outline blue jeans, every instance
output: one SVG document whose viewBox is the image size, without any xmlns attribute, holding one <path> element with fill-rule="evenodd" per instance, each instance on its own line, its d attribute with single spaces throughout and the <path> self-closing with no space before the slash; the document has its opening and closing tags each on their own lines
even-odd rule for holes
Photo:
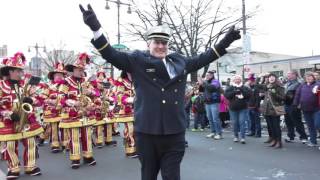
<svg viewBox="0 0 320 180">
<path fill-rule="evenodd" d="M 251 132 L 252 126 L 252 122 L 250 118 L 250 114 L 248 109 L 247 113 L 247 117 L 248 116 L 245 121 L 245 132 L 248 133 L 253 133 Z"/>
<path fill-rule="evenodd" d="M 216 133 L 220 135 L 222 134 L 221 121 L 220 123 L 219 112 L 219 103 L 215 103 L 211 104 L 206 104 L 205 106 L 207 117 L 208 118 L 211 130 L 212 133 Z"/>
<path fill-rule="evenodd" d="M 204 129 L 205 127 L 205 118 L 206 114 L 204 113 L 195 113 L 194 125 L 194 129 L 198 129 L 198 125 L 200 124 L 201 125 L 201 129 Z"/>
<path fill-rule="evenodd" d="M 257 136 L 261 136 L 261 125 L 260 114 L 259 110 L 255 109 L 249 109 L 249 118 L 251 122 L 251 128 L 250 130 L 252 134 Z"/>
<path fill-rule="evenodd" d="M 320 129 L 320 111 L 317 111 L 315 114 L 315 127 L 316 129 Z"/>
<path fill-rule="evenodd" d="M 245 138 L 245 126 L 246 120 L 248 117 L 248 109 L 242 109 L 244 110 L 234 111 L 230 110 L 229 113 L 230 113 L 230 117 L 233 123 L 234 136 L 238 138 L 239 136 L 239 132 L 240 130 L 240 134 L 241 138 Z"/>
<path fill-rule="evenodd" d="M 317 113 L 316 111 L 303 111 L 303 114 L 307 124 L 309 132 L 310 138 L 310 142 L 313 144 L 317 144 L 317 133 L 315 125 L 315 120 Z"/>
</svg>

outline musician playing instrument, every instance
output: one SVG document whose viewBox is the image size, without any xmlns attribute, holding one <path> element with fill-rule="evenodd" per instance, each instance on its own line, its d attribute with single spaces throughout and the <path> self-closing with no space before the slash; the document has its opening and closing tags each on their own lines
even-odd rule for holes
<svg viewBox="0 0 320 180">
<path fill-rule="evenodd" d="M 40 175 L 41 171 L 39 167 L 36 166 L 36 159 L 38 156 L 35 137 L 44 131 L 41 126 L 37 121 L 33 109 L 33 105 L 34 100 L 31 96 L 30 91 L 31 86 L 36 84 L 39 82 L 32 82 L 32 77 L 27 83 L 24 77 L 24 68 L 26 61 L 25 56 L 21 53 L 16 53 L 14 57 L 3 59 L 3 67 L 1 67 L 0 72 L 7 80 L 0 80 L 0 141 L 5 143 L 4 152 L 4 156 L 8 164 L 8 168 L 7 179 L 17 179 L 20 174 L 20 165 L 18 151 L 18 146 L 20 139 L 24 147 L 23 160 L 24 161 L 23 165 L 25 173 L 32 176 Z"/>
<path fill-rule="evenodd" d="M 59 91 L 64 92 L 65 96 L 61 101 L 61 105 L 66 112 L 67 116 L 63 118 L 59 125 L 60 128 L 67 129 L 69 130 L 70 138 L 70 153 L 71 167 L 74 169 L 78 169 L 80 165 L 81 154 L 85 165 L 86 164 L 92 166 L 96 165 L 96 161 L 93 157 L 92 144 L 92 127 L 96 122 L 94 114 L 91 113 L 94 109 L 92 100 L 88 97 L 94 94 L 94 92 L 89 82 L 85 81 L 84 74 L 85 74 L 84 70 L 87 64 L 88 65 L 90 61 L 89 56 L 85 53 L 81 53 L 78 57 L 75 63 L 66 65 L 65 69 L 72 74 L 70 77 L 65 78 L 66 84 L 61 86 Z M 81 151 L 81 147 L 82 149 L 82 154 Z"/>
</svg>

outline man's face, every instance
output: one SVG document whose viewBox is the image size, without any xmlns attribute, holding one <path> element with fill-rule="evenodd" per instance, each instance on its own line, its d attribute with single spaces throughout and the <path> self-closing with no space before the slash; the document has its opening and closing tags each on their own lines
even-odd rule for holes
<svg viewBox="0 0 320 180">
<path fill-rule="evenodd" d="M 316 79 L 316 80 L 320 80 L 320 74 L 318 72 L 314 72 L 313 74 Z"/>
<path fill-rule="evenodd" d="M 209 73 L 206 73 L 205 79 L 208 80 L 209 80 L 213 78 L 213 74 Z"/>
<path fill-rule="evenodd" d="M 22 80 L 22 79 L 24 76 L 24 70 L 22 69 L 12 69 L 14 70 L 10 70 L 9 73 L 10 79 L 15 80 Z"/>
<path fill-rule="evenodd" d="M 287 75 L 288 80 L 292 80 L 296 79 L 296 74 L 292 72 L 288 72 Z"/>
<path fill-rule="evenodd" d="M 80 68 L 74 68 L 73 72 L 73 76 L 79 78 L 85 77 L 84 76 L 84 69 Z"/>
<path fill-rule="evenodd" d="M 165 58 L 168 52 L 168 41 L 157 39 L 151 39 L 151 40 L 148 45 L 149 50 L 151 55 L 161 59 Z"/>
<path fill-rule="evenodd" d="M 64 78 L 64 77 L 63 73 L 55 73 L 53 77 L 54 81 L 57 81 L 65 79 Z"/>
</svg>

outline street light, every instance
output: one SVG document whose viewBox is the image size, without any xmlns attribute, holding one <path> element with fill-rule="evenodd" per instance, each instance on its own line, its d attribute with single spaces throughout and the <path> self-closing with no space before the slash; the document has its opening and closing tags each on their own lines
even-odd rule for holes
<svg viewBox="0 0 320 180">
<path fill-rule="evenodd" d="M 43 52 L 46 52 L 46 46 L 39 46 L 37 42 L 35 45 L 36 46 L 28 46 L 28 52 L 31 52 L 31 48 L 34 48 L 36 51 L 36 61 L 40 61 L 39 58 L 39 49 L 43 49 Z M 39 63 L 41 62 L 37 62 L 37 66 L 36 68 L 37 72 L 37 76 L 41 76 L 41 72 L 40 69 L 42 68 L 39 68 Z M 31 71 L 31 67 L 30 65 L 30 69 Z"/>
<path fill-rule="evenodd" d="M 118 46 L 121 43 L 120 38 L 121 37 L 120 34 L 120 7 L 121 5 L 128 6 L 128 8 L 127 13 L 130 14 L 132 13 L 131 8 L 131 4 L 122 2 L 119 0 L 106 0 L 106 4 L 105 9 L 108 10 L 110 9 L 109 2 L 114 3 L 117 5 L 117 17 L 118 35 L 117 34 L 118 42 Z M 111 68 L 111 75 L 113 79 L 114 73 L 114 69 L 112 65 Z"/>
</svg>

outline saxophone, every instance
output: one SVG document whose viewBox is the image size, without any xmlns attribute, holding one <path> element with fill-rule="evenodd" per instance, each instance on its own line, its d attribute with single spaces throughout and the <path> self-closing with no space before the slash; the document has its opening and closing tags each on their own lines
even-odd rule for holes
<svg viewBox="0 0 320 180">
<path fill-rule="evenodd" d="M 81 114 L 82 112 L 82 117 L 80 121 L 83 121 L 84 124 L 87 124 L 88 120 L 85 114 L 86 110 L 86 107 L 92 104 L 92 102 L 91 98 L 87 96 L 87 95 L 83 93 L 83 89 L 89 89 L 90 84 L 88 83 L 90 82 L 85 82 L 81 84 L 78 84 L 79 92 L 80 92 L 78 96 L 78 98 L 81 104 L 80 109 Z"/>
<path fill-rule="evenodd" d="M 30 129 L 30 127 L 26 125 L 27 123 L 27 118 L 29 113 L 33 112 L 33 108 L 31 104 L 22 102 L 24 98 L 29 96 L 29 92 L 31 87 L 31 85 L 27 84 L 24 86 L 22 94 L 20 91 L 21 88 L 16 84 L 15 83 L 15 87 L 17 94 L 18 98 L 18 102 L 14 103 L 13 109 L 13 113 L 20 115 L 20 120 L 17 122 L 15 124 L 14 129 L 15 127 L 15 132 L 19 132 L 26 131 Z"/>
</svg>

